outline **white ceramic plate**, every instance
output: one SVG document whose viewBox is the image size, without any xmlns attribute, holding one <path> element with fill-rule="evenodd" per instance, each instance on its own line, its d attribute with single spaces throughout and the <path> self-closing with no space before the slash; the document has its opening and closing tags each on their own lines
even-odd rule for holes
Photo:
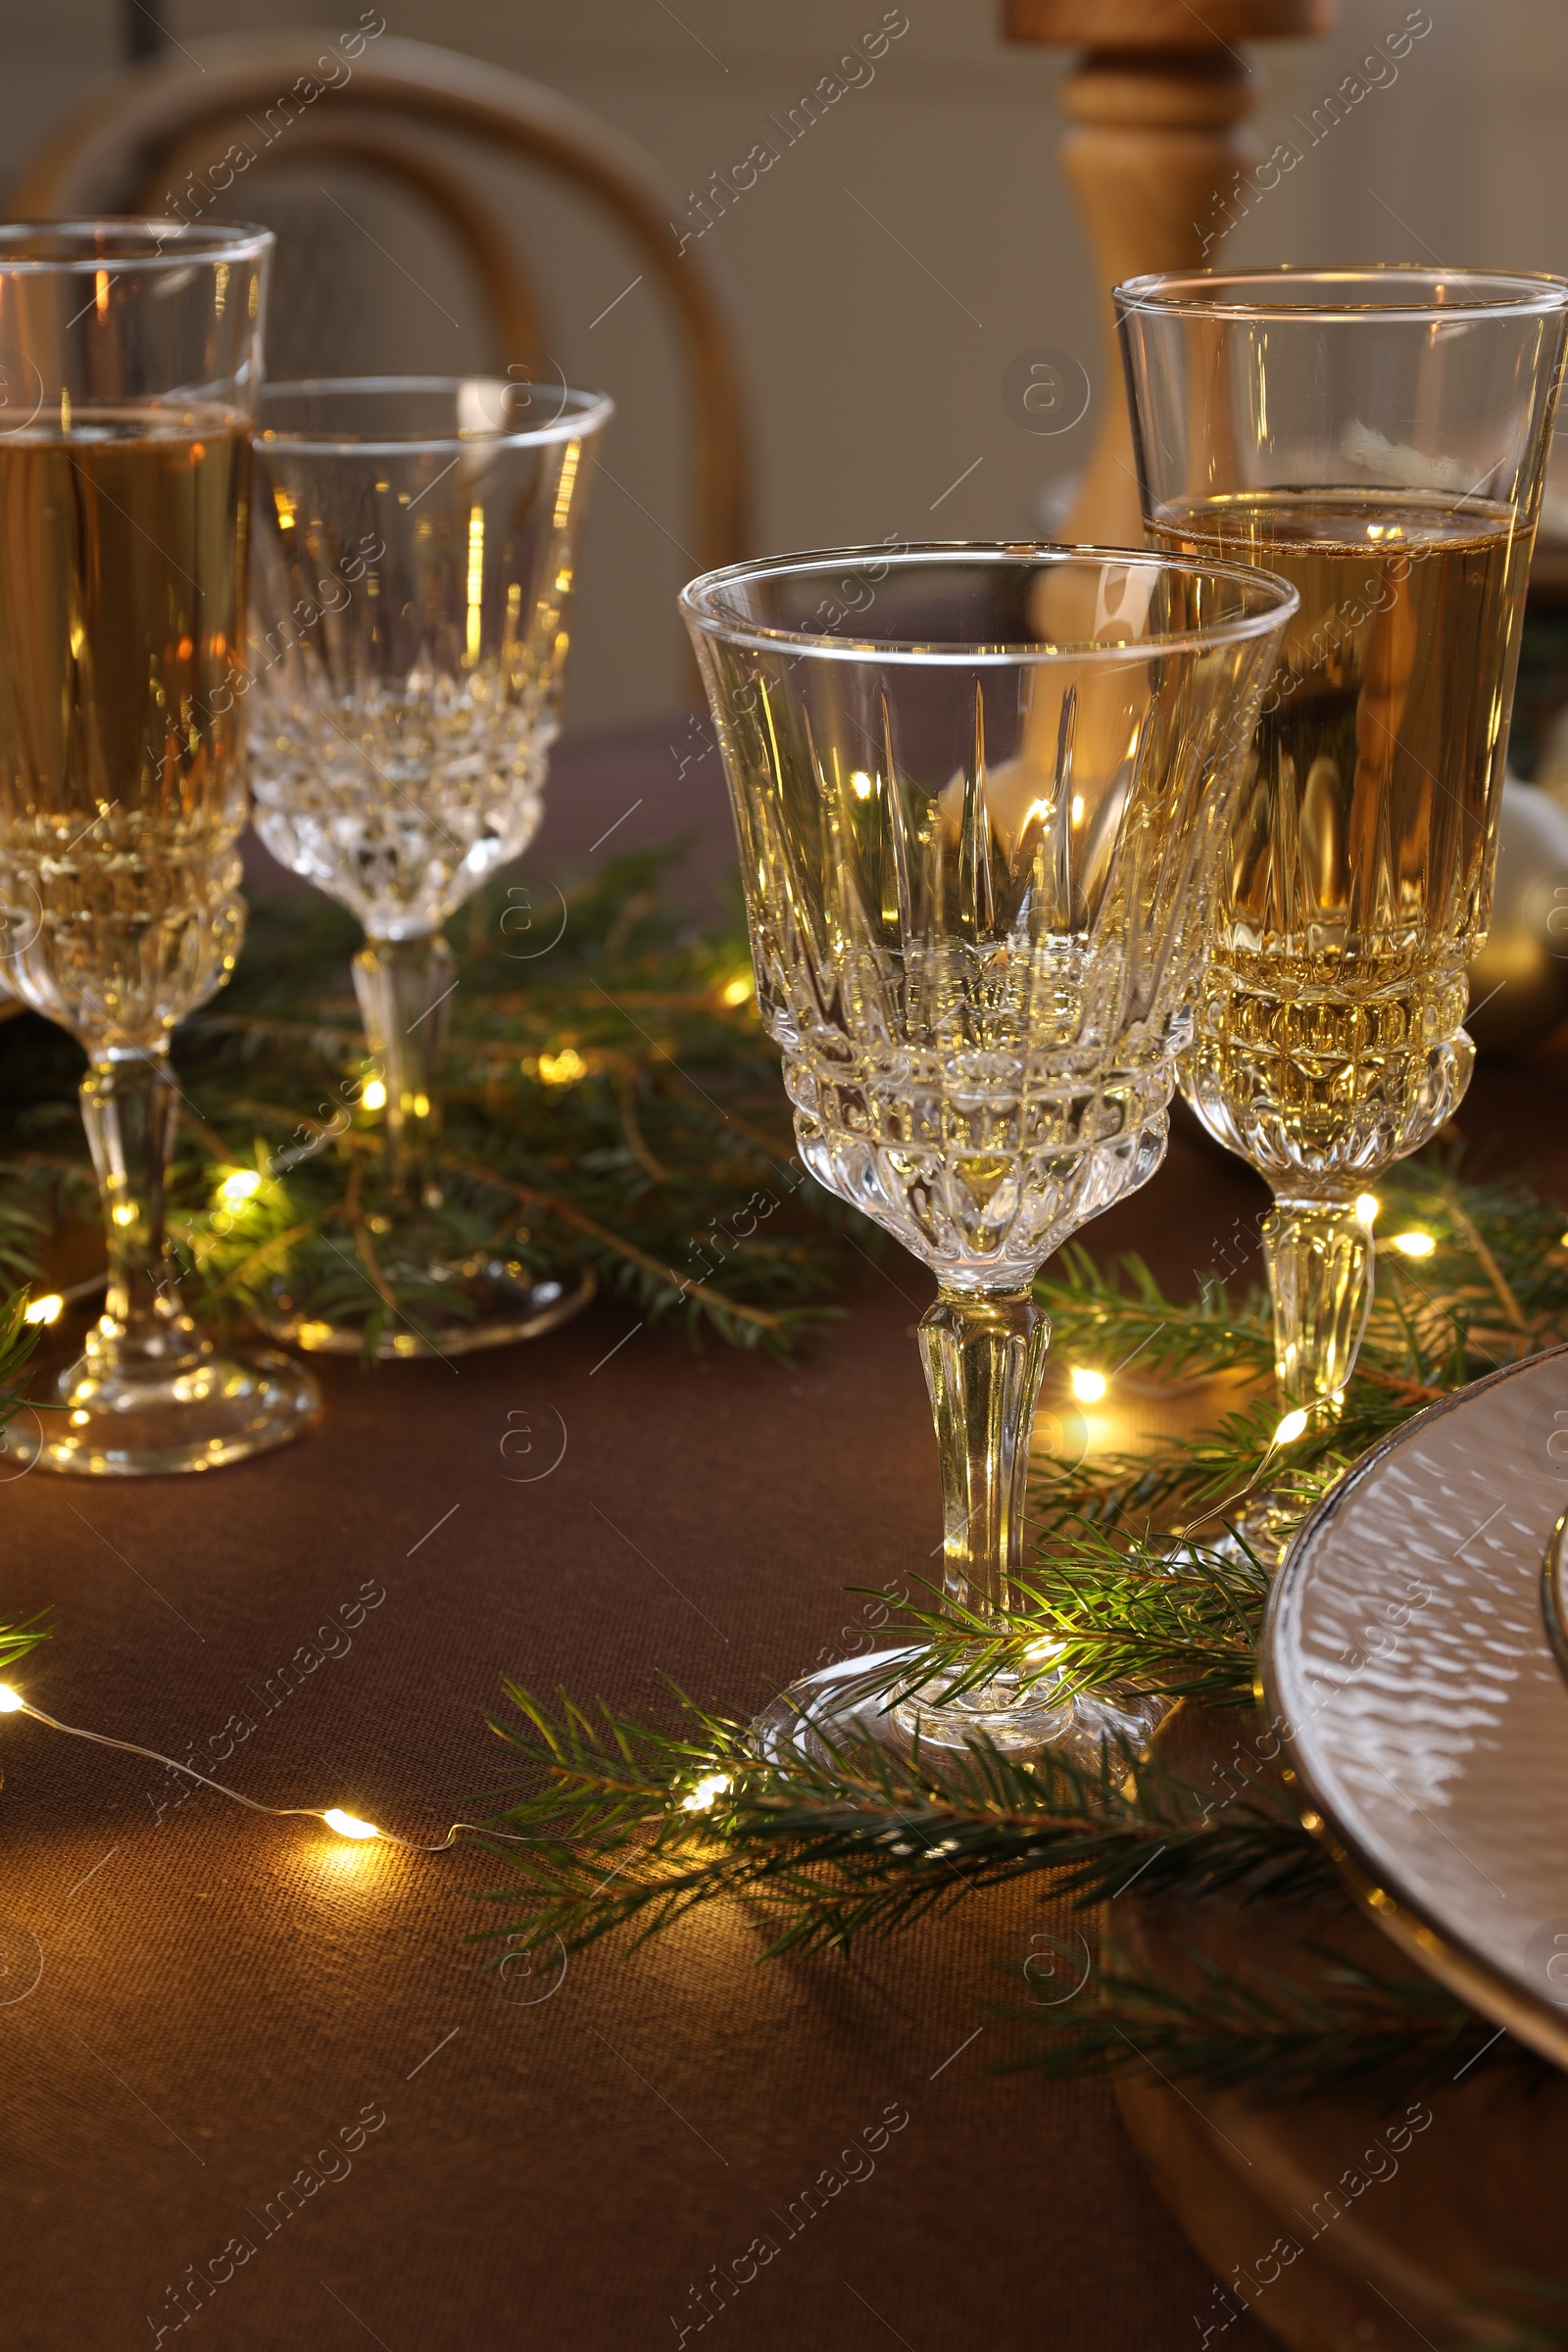
<svg viewBox="0 0 1568 2352">
<path fill-rule="evenodd" d="M 1475 2005 L 1560 2064 L 1568 2065 L 1568 1679 L 1553 1653 L 1544 1602 L 1545 1555 L 1568 1500 L 1568 1348 L 1502 1370 L 1419 1416 L 1369 1455 L 1305 1525 L 1276 1582 L 1265 1623 L 1261 1657 L 1265 1701 L 1309 1820 L 1316 1815 L 1354 1886 L 1390 1934 Z"/>
</svg>

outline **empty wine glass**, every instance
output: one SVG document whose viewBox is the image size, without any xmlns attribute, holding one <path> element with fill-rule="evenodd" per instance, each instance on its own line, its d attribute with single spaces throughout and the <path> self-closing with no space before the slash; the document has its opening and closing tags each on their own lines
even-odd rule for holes
<svg viewBox="0 0 1568 2352">
<path fill-rule="evenodd" d="M 1050 1329 L 1030 1291 L 1044 1258 L 1159 1165 L 1177 1054 L 1188 1042 L 1213 899 L 1257 702 L 1297 598 L 1287 585 L 1247 568 L 1106 551 L 952 546 L 852 550 L 734 567 L 692 582 L 681 600 L 715 719 L 735 813 L 760 1009 L 782 1054 L 803 1161 L 819 1182 L 891 1232 L 937 1274 L 938 1296 L 919 1326 L 941 1459 L 946 1591 L 956 1608 L 995 1621 L 1009 1604 L 1021 1558 L 1029 1438 Z M 855 1734 L 906 1753 L 911 1739 L 952 1745 L 980 1735 L 1021 1751 L 1141 1728 L 1144 1719 L 1098 1698 L 1064 1699 L 1049 1666 L 988 1675 L 960 1693 L 887 1699 L 905 1651 L 828 1668 L 794 1685 L 758 1727 L 772 1747 Z"/>
<path fill-rule="evenodd" d="M 282 1280 L 276 1332 L 307 1348 L 359 1352 L 373 1318 L 379 1354 L 450 1353 L 536 1335 L 587 1301 L 591 1276 L 532 1272 L 496 1244 L 454 1247 L 451 1226 L 436 1223 L 449 1182 L 440 1165 L 440 1060 L 458 970 L 440 925 L 492 872 L 523 852 L 538 827 L 549 749 L 558 729 L 578 536 L 596 438 L 612 411 L 608 398 L 498 378 L 324 380 L 267 387 L 257 442 L 256 588 L 251 648 L 250 759 L 256 828 L 274 857 L 355 911 L 368 934 L 353 973 L 374 1072 L 359 1099 L 384 1118 L 384 1155 L 360 1203 L 396 1313 L 367 1278 L 363 1304 L 327 1313 L 296 1304 Z"/>
</svg>

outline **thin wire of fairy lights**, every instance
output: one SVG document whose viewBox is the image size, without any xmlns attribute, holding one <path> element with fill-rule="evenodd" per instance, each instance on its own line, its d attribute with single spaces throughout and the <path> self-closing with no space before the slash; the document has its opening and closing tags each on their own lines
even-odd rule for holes
<svg viewBox="0 0 1568 2352">
<path fill-rule="evenodd" d="M 308 1818 L 318 1820 L 339 1837 L 351 1840 L 377 1839 L 415 1853 L 433 1855 L 452 1850 L 459 1836 L 466 1832 L 524 1844 L 530 1841 L 477 1823 L 454 1823 L 440 1841 L 426 1844 L 396 1834 L 339 1808 L 282 1807 L 266 1804 L 204 1775 L 188 1765 L 140 1744 L 63 1723 L 25 1699 L 9 1685 L 0 1684 L 0 1714 L 22 1713 L 57 1732 L 97 1744 L 137 1755 L 163 1765 L 255 1812 L 278 1818 Z"/>
</svg>

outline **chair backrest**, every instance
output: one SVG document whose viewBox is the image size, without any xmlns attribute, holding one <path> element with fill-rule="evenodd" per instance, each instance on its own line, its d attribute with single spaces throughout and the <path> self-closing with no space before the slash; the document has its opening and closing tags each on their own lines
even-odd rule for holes
<svg viewBox="0 0 1568 2352">
<path fill-rule="evenodd" d="M 622 230 L 672 317 L 689 393 L 693 451 L 693 558 L 705 569 L 749 554 L 747 436 L 737 350 L 724 310 L 699 254 L 678 248 L 669 226 L 683 205 L 642 151 L 574 103 L 521 75 L 432 46 L 404 39 L 292 30 L 210 38 L 131 69 L 72 116 L 23 171 L 10 195 L 11 218 L 39 219 L 130 211 L 166 214 L 169 190 L 195 174 L 209 205 L 229 201 L 242 173 L 271 154 L 342 157 L 396 179 L 430 206 L 468 255 L 488 303 L 498 364 L 532 357 L 541 347 L 538 311 L 527 275 L 484 197 L 428 132 L 455 131 L 544 169 L 570 185 Z"/>
</svg>

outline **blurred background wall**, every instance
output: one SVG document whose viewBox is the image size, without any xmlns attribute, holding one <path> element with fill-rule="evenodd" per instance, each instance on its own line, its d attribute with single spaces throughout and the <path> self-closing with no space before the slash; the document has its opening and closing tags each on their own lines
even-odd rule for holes
<svg viewBox="0 0 1568 2352">
<path fill-rule="evenodd" d="M 780 159 L 701 241 L 740 329 L 755 417 L 757 547 L 777 550 L 883 537 L 1048 535 L 1107 397 L 1087 250 L 1057 164 L 1064 54 L 1004 43 L 995 0 L 379 0 L 388 30 L 508 66 L 573 97 L 641 143 L 684 195 L 769 139 Z M 1263 152 L 1291 140 L 1303 158 L 1239 227 L 1226 252 L 1237 260 L 1444 259 L 1568 271 L 1568 3 L 1544 0 L 1343 0 L 1331 39 L 1258 45 L 1269 85 L 1254 122 Z M 490 177 L 542 286 L 553 352 L 571 380 L 611 389 L 620 403 L 585 548 L 567 723 L 576 732 L 669 710 L 691 696 L 671 599 L 692 566 L 682 548 L 688 514 L 673 355 L 646 287 L 610 232 L 545 182 L 517 172 Z M 478 363 L 477 306 L 459 262 L 412 207 L 349 172 L 314 167 L 247 181 L 243 210 L 292 235 L 273 306 L 270 371 L 447 370 Z M 240 0 L 3 0 L 0 169 L 7 174 L 133 50 L 294 24 L 340 30 L 360 21 L 360 4 L 277 9 Z M 1080 421 L 1051 436 L 1026 428 L 1003 398 L 1008 362 L 1042 344 L 1076 355 L 1088 376 L 1090 403 Z M 776 125 L 868 30 L 906 20 L 871 73 L 788 146 Z M 1310 144 L 1312 112 L 1394 30 L 1417 16 L 1432 23 L 1389 77 Z"/>
</svg>

